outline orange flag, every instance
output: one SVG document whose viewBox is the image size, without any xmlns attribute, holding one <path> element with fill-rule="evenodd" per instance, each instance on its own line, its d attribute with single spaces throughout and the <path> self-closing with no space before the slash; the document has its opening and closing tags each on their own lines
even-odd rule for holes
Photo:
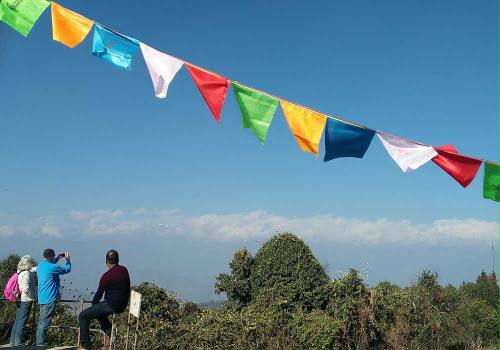
<svg viewBox="0 0 500 350">
<path fill-rule="evenodd" d="M 290 129 L 299 145 L 303 151 L 313 153 L 317 158 L 319 151 L 319 144 L 326 122 L 326 116 L 321 114 L 293 104 L 284 101 L 280 101 L 282 109 Z"/>
<path fill-rule="evenodd" d="M 71 48 L 75 47 L 83 41 L 91 29 L 94 22 L 78 14 L 59 5 L 52 1 L 51 6 L 53 33 L 53 40 L 58 41 Z"/>
</svg>

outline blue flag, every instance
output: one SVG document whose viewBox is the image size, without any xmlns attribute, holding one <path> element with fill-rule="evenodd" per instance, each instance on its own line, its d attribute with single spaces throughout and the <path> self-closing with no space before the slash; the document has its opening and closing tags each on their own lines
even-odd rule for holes
<svg viewBox="0 0 500 350">
<path fill-rule="evenodd" d="M 115 32 L 104 27 L 97 23 L 95 25 L 94 32 L 92 54 L 116 66 L 127 70 L 131 70 L 132 58 L 135 55 L 139 48 L 139 41 L 135 39 Z"/>
<path fill-rule="evenodd" d="M 370 130 L 330 118 L 328 117 L 325 130 L 325 143 L 326 153 L 324 159 L 325 162 L 336 158 L 345 157 L 363 158 L 363 157 L 371 142 L 376 132 Z"/>
</svg>

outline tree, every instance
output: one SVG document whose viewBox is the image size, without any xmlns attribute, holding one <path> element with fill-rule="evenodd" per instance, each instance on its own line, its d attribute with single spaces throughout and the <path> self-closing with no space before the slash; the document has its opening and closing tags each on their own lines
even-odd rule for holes
<svg viewBox="0 0 500 350">
<path fill-rule="evenodd" d="M 495 308 L 499 307 L 498 306 L 499 294 L 499 289 L 497 284 L 496 277 L 494 274 L 489 275 L 483 270 L 477 278 L 475 283 L 463 283 L 460 288 L 461 293 L 462 293 L 467 297 L 472 299 L 476 298 L 477 299 L 485 300 L 489 305 Z"/>
<path fill-rule="evenodd" d="M 0 340 L 6 339 L 10 330 L 10 324 L 14 321 L 15 317 L 15 305 L 12 303 L 0 302 Z M 0 261 L 0 285 L 3 298 L 3 290 L 7 282 L 14 272 L 16 272 L 18 263 L 20 259 L 19 255 L 11 254 L 7 256 L 7 257 Z"/>
<path fill-rule="evenodd" d="M 179 323 L 180 304 L 173 294 L 162 288 L 152 283 L 145 282 L 137 286 L 132 288 L 142 294 L 141 307 L 141 336 L 139 339 L 138 348 L 155 350 L 166 349 L 175 349 L 176 347 L 172 345 L 175 341 L 177 327 Z M 123 320 L 125 325 L 125 319 L 126 315 L 122 313 Z"/>
<path fill-rule="evenodd" d="M 0 261 L 0 284 L 3 288 L 6 284 L 8 280 L 12 275 L 14 273 L 17 271 L 17 266 L 19 262 L 20 258 L 21 257 L 15 254 L 11 254 L 7 256 L 7 257 Z"/>
<path fill-rule="evenodd" d="M 310 310 L 314 308 L 325 308 L 328 302 L 327 286 L 330 279 L 308 246 L 300 239 L 291 233 L 283 233 L 274 236 L 260 248 L 255 257 L 250 276 L 252 300 L 261 295 L 269 295 L 297 306 L 306 310 Z"/>
<path fill-rule="evenodd" d="M 229 306 L 233 306 L 237 308 L 240 308 L 247 305 L 252 300 L 250 276 L 254 261 L 252 254 L 245 248 L 239 250 L 234 254 L 233 259 L 230 263 L 231 274 L 227 274 L 221 273 L 216 279 L 215 290 L 217 294 L 226 293 L 229 302 Z"/>
<path fill-rule="evenodd" d="M 327 287 L 330 279 L 309 248 L 302 240 L 290 233 L 283 233 L 274 236 L 262 246 L 254 257 L 245 248 L 236 252 L 230 264 L 231 273 L 227 274 L 220 274 L 217 278 L 216 293 L 226 293 L 229 301 L 228 306 L 239 308 L 246 306 L 253 302 L 266 300 L 268 303 L 283 302 L 309 310 L 316 308 L 325 308 L 328 303 L 328 292 Z"/>
<path fill-rule="evenodd" d="M 355 269 L 350 269 L 347 273 L 331 282 L 329 287 L 329 291 L 331 295 L 327 310 L 330 315 L 336 319 L 342 321 L 343 327 L 343 349 L 358 349 L 366 347 L 369 340 L 370 318 L 370 310 L 365 309 L 369 304 L 370 293 L 359 274 Z"/>
</svg>

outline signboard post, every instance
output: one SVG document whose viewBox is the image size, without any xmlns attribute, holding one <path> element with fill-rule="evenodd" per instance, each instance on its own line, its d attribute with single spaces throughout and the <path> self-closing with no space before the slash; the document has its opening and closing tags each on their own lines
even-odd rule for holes
<svg viewBox="0 0 500 350">
<path fill-rule="evenodd" d="M 130 301 L 129 312 L 128 317 L 127 328 L 126 343 L 125 350 L 128 350 L 128 344 L 129 336 L 131 321 L 131 316 L 133 316 L 137 319 L 135 332 L 134 339 L 134 344 L 133 349 L 135 350 L 137 346 L 137 339 L 139 328 L 140 315 L 141 307 L 142 296 L 138 291 L 131 290 Z"/>
</svg>

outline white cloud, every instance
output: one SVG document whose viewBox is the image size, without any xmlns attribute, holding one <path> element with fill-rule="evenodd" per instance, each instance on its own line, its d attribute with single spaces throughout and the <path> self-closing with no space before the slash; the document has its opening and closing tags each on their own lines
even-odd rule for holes
<svg viewBox="0 0 500 350">
<path fill-rule="evenodd" d="M 69 217 L 74 220 L 83 220 L 87 218 L 88 218 L 88 214 L 86 212 L 78 211 L 72 211 L 69 213 Z"/>
<path fill-rule="evenodd" d="M 383 218 L 374 220 L 336 217 L 329 215 L 322 215 L 306 217 L 287 217 L 261 211 L 227 214 L 208 214 L 196 216 L 187 215 L 177 210 L 148 210 L 141 208 L 129 211 L 117 210 L 73 211 L 64 216 L 58 217 L 53 216 L 39 218 L 31 222 L 18 225 L 12 223 L 0 225 L 0 236 L 8 236 L 16 234 L 59 237 L 72 234 L 81 234 L 89 236 L 116 235 L 186 235 L 201 239 L 220 240 L 244 240 L 266 238 L 279 231 L 289 231 L 308 239 L 365 244 L 381 244 L 386 243 L 405 244 L 466 244 L 473 241 L 482 242 L 496 242 L 499 225 L 495 222 L 472 219 L 446 219 L 436 220 L 430 223 L 418 224 L 406 220 L 396 221 Z"/>
<path fill-rule="evenodd" d="M 14 234 L 15 233 L 15 229 L 14 226 L 10 225 L 0 225 L 0 237 L 3 236 L 10 236 Z"/>
<path fill-rule="evenodd" d="M 40 227 L 40 233 L 43 235 L 51 236 L 56 237 L 60 237 L 61 235 L 61 230 L 59 226 L 55 223 L 49 222 L 44 222 Z"/>
</svg>

